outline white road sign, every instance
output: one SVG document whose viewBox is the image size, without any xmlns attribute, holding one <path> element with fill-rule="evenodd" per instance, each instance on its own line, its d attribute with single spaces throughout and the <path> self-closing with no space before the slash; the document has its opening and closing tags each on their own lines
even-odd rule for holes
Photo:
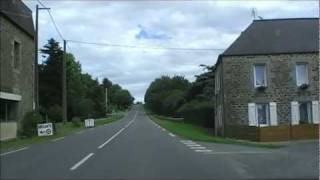
<svg viewBox="0 0 320 180">
<path fill-rule="evenodd" d="M 53 135 L 53 127 L 52 123 L 46 123 L 44 124 L 39 124 L 37 125 L 38 129 L 38 136 L 49 136 Z"/>
<path fill-rule="evenodd" d="M 86 128 L 93 127 L 94 127 L 94 119 L 86 119 L 85 122 L 85 126 Z"/>
</svg>

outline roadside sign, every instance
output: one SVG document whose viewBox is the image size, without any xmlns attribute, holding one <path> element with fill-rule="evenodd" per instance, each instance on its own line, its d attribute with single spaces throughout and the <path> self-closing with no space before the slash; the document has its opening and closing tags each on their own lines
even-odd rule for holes
<svg viewBox="0 0 320 180">
<path fill-rule="evenodd" d="M 85 122 L 85 127 L 87 128 L 94 127 L 94 119 L 86 119 Z"/>
<path fill-rule="evenodd" d="M 38 132 L 38 136 L 49 136 L 53 135 L 53 127 L 52 123 L 46 123 L 42 124 L 37 124 Z"/>
</svg>

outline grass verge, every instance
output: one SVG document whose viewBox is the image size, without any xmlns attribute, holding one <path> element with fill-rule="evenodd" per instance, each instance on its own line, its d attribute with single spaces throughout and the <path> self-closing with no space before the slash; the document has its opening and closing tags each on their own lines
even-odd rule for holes
<svg viewBox="0 0 320 180">
<path fill-rule="evenodd" d="M 169 120 L 165 117 L 156 115 L 155 114 L 147 113 L 150 119 L 169 131 L 181 137 L 181 138 L 188 139 L 196 141 L 210 142 L 228 144 L 234 144 L 250 146 L 256 147 L 267 148 L 279 148 L 284 146 L 277 143 L 270 143 L 256 142 L 244 140 L 233 139 L 229 138 L 225 138 L 213 136 L 209 134 L 201 127 L 192 124 L 180 122 L 177 122 Z"/>
<path fill-rule="evenodd" d="M 52 136 L 48 136 L 42 137 L 36 136 L 25 138 L 18 138 L 6 141 L 0 141 L 0 152 L 3 152 L 11 150 L 16 149 L 32 144 L 39 143 L 55 139 L 61 137 L 69 135 L 85 129 L 84 124 L 85 123 L 81 123 L 81 126 L 77 127 L 76 127 L 70 122 L 68 122 L 64 124 L 62 123 L 56 123 L 56 133 Z M 120 113 L 114 114 L 107 118 L 100 119 L 95 122 L 95 126 L 99 126 L 114 122 L 123 118 L 126 113 L 127 112 L 122 112 Z"/>
</svg>

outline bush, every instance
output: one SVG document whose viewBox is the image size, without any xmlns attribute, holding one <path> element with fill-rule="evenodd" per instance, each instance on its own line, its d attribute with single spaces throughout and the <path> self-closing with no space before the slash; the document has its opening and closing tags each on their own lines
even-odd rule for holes
<svg viewBox="0 0 320 180">
<path fill-rule="evenodd" d="M 54 105 L 50 107 L 48 111 L 48 115 L 49 119 L 53 121 L 54 122 L 58 122 L 62 121 L 62 110 L 60 106 L 58 105 Z"/>
<path fill-rule="evenodd" d="M 164 115 L 176 117 L 178 116 L 176 112 L 181 105 L 185 103 L 184 92 L 185 91 L 179 90 L 172 90 L 169 95 L 165 98 L 162 104 L 162 112 Z"/>
<path fill-rule="evenodd" d="M 195 100 L 187 103 L 180 107 L 178 111 L 178 114 L 183 117 L 186 122 L 188 122 L 206 127 L 211 128 L 215 127 L 214 126 L 214 106 L 213 102 L 209 101 L 199 101 Z"/>
<path fill-rule="evenodd" d="M 42 123 L 43 121 L 42 116 L 38 113 L 33 111 L 31 112 L 26 113 L 22 121 L 21 125 L 22 130 L 21 134 L 24 136 L 25 136 L 29 137 L 37 134 L 37 124 Z"/>
<path fill-rule="evenodd" d="M 78 117 L 73 117 L 72 120 L 72 125 L 75 127 L 80 127 L 81 125 L 81 119 Z"/>
</svg>

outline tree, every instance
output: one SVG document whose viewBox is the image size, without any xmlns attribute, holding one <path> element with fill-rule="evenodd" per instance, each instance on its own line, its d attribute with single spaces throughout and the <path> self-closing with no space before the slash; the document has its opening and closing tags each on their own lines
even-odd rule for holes
<svg viewBox="0 0 320 180">
<path fill-rule="evenodd" d="M 128 90 L 124 90 L 118 85 L 113 83 L 105 77 L 101 84 L 96 77 L 95 80 L 90 74 L 82 73 L 81 65 L 71 53 L 66 53 L 66 59 L 67 83 L 68 119 L 71 119 L 76 116 L 82 118 L 92 117 L 94 118 L 103 116 L 106 114 L 105 93 L 105 88 L 109 89 L 108 97 L 109 101 L 113 107 L 124 109 L 130 106 L 133 102 L 133 98 Z M 44 63 L 39 65 L 39 97 L 42 115 L 49 115 L 52 120 L 57 121 L 61 121 L 61 114 L 62 78 L 62 68 L 63 52 L 58 42 L 51 38 L 46 45 L 40 50 L 46 59 Z"/>
<path fill-rule="evenodd" d="M 146 107 L 150 109 L 152 111 L 161 114 L 173 114 L 174 109 L 168 110 L 170 111 L 169 113 L 167 108 L 164 104 L 164 100 L 172 93 L 174 93 L 175 90 L 179 90 L 183 92 L 187 91 L 190 85 L 189 81 L 184 78 L 185 77 L 179 76 L 170 77 L 168 76 L 162 76 L 162 77 L 155 79 L 150 85 L 147 90 L 145 95 L 145 99 Z M 174 96 L 178 96 L 176 95 L 172 95 L 170 99 Z M 171 103 L 168 103 L 169 99 L 168 101 L 167 99 L 167 105 Z"/>
<path fill-rule="evenodd" d="M 47 58 L 44 62 L 44 63 L 39 65 L 39 98 L 40 106 L 42 106 L 46 109 L 47 109 L 51 106 L 59 104 L 61 104 L 62 90 L 61 92 L 62 86 L 61 84 L 62 80 L 62 62 L 63 52 L 60 47 L 58 42 L 51 38 L 41 51 Z"/>
</svg>

